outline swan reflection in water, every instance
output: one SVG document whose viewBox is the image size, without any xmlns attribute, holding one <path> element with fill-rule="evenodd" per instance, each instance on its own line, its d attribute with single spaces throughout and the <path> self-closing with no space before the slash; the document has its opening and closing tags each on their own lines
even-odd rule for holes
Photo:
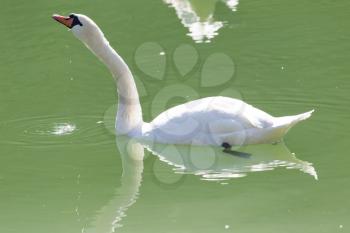
<svg viewBox="0 0 350 233">
<path fill-rule="evenodd" d="M 116 189 L 114 199 L 110 200 L 98 213 L 90 228 L 84 229 L 84 233 L 104 233 L 115 232 L 117 228 L 122 227 L 121 221 L 126 215 L 125 213 L 129 207 L 133 205 L 138 197 L 139 188 L 141 184 L 142 180 L 144 152 L 144 147 L 139 143 L 127 137 L 117 137 L 117 145 L 122 163 L 122 167 L 121 186 Z"/>
<path fill-rule="evenodd" d="M 114 199 L 110 200 L 100 211 L 94 222 L 89 229 L 84 229 L 84 232 L 114 232 L 122 226 L 123 217 L 126 217 L 126 212 L 137 200 L 139 193 L 139 189 L 142 183 L 143 161 L 146 149 L 159 158 L 155 161 L 162 161 L 174 167 L 174 173 L 192 174 L 197 175 L 204 180 L 217 181 L 243 177 L 252 172 L 259 172 L 272 170 L 278 167 L 284 167 L 288 169 L 296 169 L 310 175 L 317 180 L 317 173 L 311 163 L 296 158 L 294 154 L 290 152 L 283 142 L 273 145 L 252 145 L 240 148 L 236 151 L 224 151 L 218 147 L 154 144 L 147 142 L 143 142 L 123 136 L 117 136 L 117 145 L 121 158 L 123 171 L 121 179 L 121 185 L 116 191 Z M 156 176 L 159 177 L 164 173 L 157 171 L 154 166 L 152 173 L 158 173 Z"/>
<path fill-rule="evenodd" d="M 233 11 L 236 11 L 238 0 L 164 0 L 165 3 L 168 4 L 174 8 L 178 17 L 181 21 L 184 26 L 189 29 L 188 35 L 191 36 L 193 40 L 197 42 L 201 42 L 205 41 L 208 42 L 218 34 L 218 30 L 224 26 L 224 22 L 214 20 L 214 13 L 217 2 L 223 2 L 227 7 Z"/>
<path fill-rule="evenodd" d="M 311 163 L 297 159 L 294 154 L 290 152 L 283 142 L 273 145 L 266 144 L 258 145 L 253 145 L 242 147 L 237 150 L 226 151 L 219 147 L 201 146 L 194 146 L 172 145 L 144 143 L 144 146 L 151 152 L 159 157 L 161 161 L 173 166 L 176 173 L 182 173 L 198 175 L 204 180 L 211 180 L 213 181 L 244 177 L 250 172 L 266 171 L 274 169 L 278 167 L 285 167 L 288 169 L 297 169 L 312 176 L 317 180 L 318 178 L 316 171 Z"/>
</svg>

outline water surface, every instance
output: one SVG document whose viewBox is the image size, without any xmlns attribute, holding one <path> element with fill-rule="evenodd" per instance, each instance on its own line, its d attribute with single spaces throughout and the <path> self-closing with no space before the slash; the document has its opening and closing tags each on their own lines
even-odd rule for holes
<svg viewBox="0 0 350 233">
<path fill-rule="evenodd" d="M 98 4 L 88 1 L 15 1 L 3 0 L 0 10 L 1 50 L 0 59 L 0 232 L 12 233 L 27 232 L 39 233 L 112 232 L 303 232 L 307 233 L 349 232 L 348 220 L 350 205 L 348 140 L 350 87 L 348 63 L 350 59 L 348 1 L 283 1 L 165 0 L 149 1 L 137 3 L 124 0 L 116 1 L 109 0 Z M 192 99 L 220 94 L 240 98 L 276 116 L 300 113 L 315 108 L 313 117 L 292 129 L 281 144 L 237 148 L 238 154 L 226 154 L 216 148 L 151 145 L 146 146 L 126 138 L 116 138 L 113 131 L 116 96 L 114 83 L 105 67 L 68 31 L 49 17 L 54 13 L 67 14 L 73 12 L 86 13 L 99 24 L 112 44 L 126 61 L 136 76 L 145 120 L 150 120 L 159 112 L 170 106 Z M 191 13 L 190 21 L 180 17 L 182 11 Z"/>
</svg>

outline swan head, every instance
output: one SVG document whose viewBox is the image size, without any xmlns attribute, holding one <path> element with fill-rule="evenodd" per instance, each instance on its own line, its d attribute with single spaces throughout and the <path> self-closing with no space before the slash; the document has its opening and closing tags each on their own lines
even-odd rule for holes
<svg viewBox="0 0 350 233">
<path fill-rule="evenodd" d="M 80 40 L 84 42 L 85 44 L 90 45 L 95 42 L 96 39 L 104 37 L 102 32 L 93 20 L 91 20 L 88 16 L 81 14 L 77 14 L 73 13 L 68 16 L 63 16 L 55 14 L 52 17 L 52 18 L 70 29 L 75 36 Z"/>
</svg>

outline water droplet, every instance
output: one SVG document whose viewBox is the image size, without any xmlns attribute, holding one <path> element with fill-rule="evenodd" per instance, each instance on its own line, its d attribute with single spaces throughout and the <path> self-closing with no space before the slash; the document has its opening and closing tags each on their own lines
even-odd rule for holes
<svg viewBox="0 0 350 233">
<path fill-rule="evenodd" d="M 65 123 L 61 123 L 63 124 L 57 124 L 54 128 L 52 132 L 52 134 L 57 135 L 67 135 L 72 133 L 76 128 L 77 127 L 73 124 Z"/>
</svg>

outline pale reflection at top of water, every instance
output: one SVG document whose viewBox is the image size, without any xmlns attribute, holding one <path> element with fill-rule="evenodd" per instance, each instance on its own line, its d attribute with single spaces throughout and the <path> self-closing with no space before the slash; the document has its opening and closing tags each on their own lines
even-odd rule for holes
<svg viewBox="0 0 350 233">
<path fill-rule="evenodd" d="M 220 1 L 225 3 L 232 11 L 236 11 L 238 3 L 238 0 L 203 0 L 199 1 L 183 0 L 164 0 L 164 2 L 168 4 L 174 8 L 178 17 L 181 21 L 184 26 L 189 29 L 188 35 L 196 42 L 210 42 L 211 39 L 218 35 L 218 30 L 224 26 L 224 22 L 220 21 L 216 21 L 214 17 L 214 13 L 216 4 Z"/>
</svg>

